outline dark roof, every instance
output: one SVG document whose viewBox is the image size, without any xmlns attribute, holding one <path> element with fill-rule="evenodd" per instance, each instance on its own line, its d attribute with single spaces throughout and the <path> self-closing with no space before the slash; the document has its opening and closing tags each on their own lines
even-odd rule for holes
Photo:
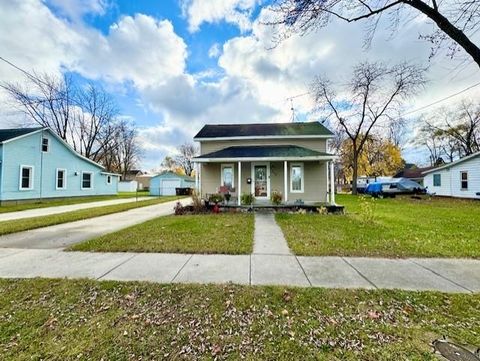
<svg viewBox="0 0 480 361">
<path fill-rule="evenodd" d="M 195 137 L 199 139 L 204 138 L 242 137 L 263 136 L 330 136 L 334 134 L 319 122 L 304 122 L 302 123 L 274 123 L 252 124 L 222 124 L 214 125 L 208 124 L 203 127 Z"/>
<path fill-rule="evenodd" d="M 433 167 L 425 167 L 423 168 L 407 168 L 400 170 L 396 175 L 395 173 L 394 178 L 407 178 L 411 179 L 422 178 L 424 177 L 423 172 L 425 172 L 429 170 L 435 168 Z"/>
<path fill-rule="evenodd" d="M 234 146 L 210 153 L 202 155 L 195 158 L 257 158 L 280 157 L 301 157 L 324 156 L 332 156 L 330 154 L 292 145 L 273 145 L 269 146 Z"/>
<path fill-rule="evenodd" d="M 39 130 L 43 128 L 35 127 L 37 128 L 20 128 L 4 129 L 0 129 L 0 142 L 2 142 L 19 137 L 23 135 L 31 133 Z"/>
</svg>

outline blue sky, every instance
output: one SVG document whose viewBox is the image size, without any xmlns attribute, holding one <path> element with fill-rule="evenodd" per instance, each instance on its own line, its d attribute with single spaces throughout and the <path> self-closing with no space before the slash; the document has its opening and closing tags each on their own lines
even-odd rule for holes
<svg viewBox="0 0 480 361">
<path fill-rule="evenodd" d="M 164 156 L 174 154 L 177 146 L 192 139 L 193 135 L 206 123 L 263 122 L 289 122 L 291 117 L 289 97 L 306 93 L 314 76 L 323 75 L 338 83 L 346 83 L 352 67 L 360 61 L 381 61 L 391 64 L 405 60 L 427 66 L 429 82 L 424 92 L 404 104 L 405 111 L 412 110 L 459 91 L 480 80 L 478 69 L 470 63 L 458 63 L 441 54 L 429 61 L 429 45 L 419 39 L 419 34 L 431 31 L 431 25 L 422 18 L 416 18 L 401 27 L 393 39 L 387 26 L 380 25 L 370 51 L 363 49 L 364 25 L 335 22 L 326 28 L 302 37 L 294 36 L 272 49 L 273 28 L 262 25 L 262 20 L 270 15 L 264 6 L 267 0 L 11 0 L 0 3 L 0 55 L 25 69 L 54 74 L 70 73 L 80 82 L 97 82 L 116 98 L 122 115 L 135 122 L 139 129 L 139 140 L 145 153 L 140 167 L 147 170 L 159 167 Z M 426 161 L 424 150 L 415 145 L 416 124 L 413 118 L 403 154 L 408 161 L 422 163 Z M 309 95 L 294 98 L 294 106 L 299 120 L 313 121 L 320 118 Z M 15 126 L 15 112 L 0 94 L 0 125 Z M 21 81 L 21 74 L 0 63 L 0 78 L 6 81 Z M 465 96 L 474 96 L 479 93 L 473 90 Z"/>
</svg>

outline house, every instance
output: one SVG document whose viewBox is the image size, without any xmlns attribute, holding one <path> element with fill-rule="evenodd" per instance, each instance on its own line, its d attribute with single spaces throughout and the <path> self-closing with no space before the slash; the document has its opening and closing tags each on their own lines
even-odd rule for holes
<svg viewBox="0 0 480 361">
<path fill-rule="evenodd" d="M 234 124 L 220 125 L 205 125 L 194 138 L 200 145 L 200 155 L 194 159 L 196 166 L 196 185 L 204 198 L 225 188 L 229 189 L 232 196 L 240 204 L 242 194 L 252 194 L 258 202 L 269 201 L 273 191 L 281 192 L 283 203 L 302 203 L 329 202 L 334 204 L 334 155 L 327 153 L 327 140 L 333 137 L 333 133 L 317 121 L 301 123 Z"/>
<path fill-rule="evenodd" d="M 195 188 L 195 179 L 184 175 L 180 175 L 174 172 L 167 171 L 156 175 L 151 178 L 150 183 L 150 195 L 157 196 L 176 195 L 176 188 Z"/>
<path fill-rule="evenodd" d="M 428 187 L 428 191 L 437 195 L 455 197 L 480 199 L 480 151 L 453 162 L 434 168 L 424 172 L 424 186 Z"/>
<path fill-rule="evenodd" d="M 393 177 L 394 178 L 406 178 L 414 181 L 420 184 L 421 185 L 425 185 L 423 184 L 424 180 L 424 173 L 433 168 L 434 167 L 418 167 L 414 164 L 411 163 L 407 163 L 403 169 L 396 173 Z"/>
<path fill-rule="evenodd" d="M 126 181 L 124 182 L 136 180 L 137 177 L 143 175 L 144 173 L 140 170 L 134 169 L 132 170 L 128 170 L 125 174 L 121 176 L 121 181 Z"/>
<path fill-rule="evenodd" d="M 56 134 L 48 128 L 23 128 L 19 129 L 0 129 L 0 203 L 52 198 L 99 195 L 111 195 L 116 194 L 119 175 L 106 172 L 102 166 L 84 157 L 76 152 Z"/>
</svg>

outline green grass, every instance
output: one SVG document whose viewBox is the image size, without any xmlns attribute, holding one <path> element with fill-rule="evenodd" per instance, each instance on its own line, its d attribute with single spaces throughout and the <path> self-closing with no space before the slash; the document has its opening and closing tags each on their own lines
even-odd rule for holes
<svg viewBox="0 0 480 361">
<path fill-rule="evenodd" d="M 200 360 L 220 359 L 275 360 L 315 359 L 322 360 L 438 360 L 431 350 L 430 342 L 444 335 L 456 340 L 480 346 L 480 295 L 444 294 L 428 292 L 332 290 L 271 287 L 248 287 L 229 285 L 161 285 L 155 284 L 33 279 L 29 280 L 0 280 L 0 351 L 3 360 L 150 360 L 173 359 Z"/>
<path fill-rule="evenodd" d="M 0 235 L 2 235 L 24 231 L 48 226 L 81 220 L 120 212 L 136 208 L 162 203 L 180 198 L 175 196 L 166 196 L 164 197 L 156 198 L 142 201 L 98 207 L 91 208 L 57 214 L 44 216 L 27 218 L 10 221 L 6 221 L 0 222 Z"/>
<path fill-rule="evenodd" d="M 342 216 L 336 215 L 302 214 L 277 214 L 276 219 L 283 231 L 290 246 L 297 255 L 316 255 L 365 256 L 397 257 L 459 257 L 476 258 L 480 257 L 480 202 L 454 199 L 438 198 L 417 200 L 409 197 L 398 197 L 394 199 L 380 199 L 368 202 L 366 208 L 358 196 L 340 195 L 336 202 L 346 206 L 347 214 Z M 372 215 L 373 219 L 369 219 L 368 214 Z"/>
<path fill-rule="evenodd" d="M 248 254 L 252 252 L 253 244 L 253 216 L 249 214 L 218 214 L 171 216 L 162 217 L 72 246 L 70 250 L 81 251 L 124 252 L 128 251 L 135 252 L 162 252 L 185 253 L 215 253 L 238 254 Z"/>
<path fill-rule="evenodd" d="M 33 209 L 51 207 L 69 205 L 77 204 L 100 201 L 120 199 L 137 197 L 142 197 L 149 196 L 149 192 L 141 191 L 137 193 L 133 192 L 121 192 L 116 195 L 93 196 L 79 197 L 74 197 L 62 199 L 51 199 L 38 201 L 34 201 L 26 203 L 0 205 L 0 213 L 5 213 Z"/>
</svg>

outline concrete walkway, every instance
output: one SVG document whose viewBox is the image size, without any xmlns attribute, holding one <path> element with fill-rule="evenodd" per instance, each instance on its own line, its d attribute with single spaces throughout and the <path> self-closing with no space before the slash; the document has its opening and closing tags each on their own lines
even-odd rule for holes
<svg viewBox="0 0 480 361">
<path fill-rule="evenodd" d="M 68 205 L 50 207 L 38 208 L 14 212 L 0 213 L 0 221 L 7 221 L 35 217 L 51 215 L 74 211 L 91 208 L 98 207 L 135 202 L 137 199 L 134 197 L 130 198 L 116 199 L 83 203 Z M 139 197 L 138 201 L 153 199 L 152 197 Z"/>
<path fill-rule="evenodd" d="M 0 249 L 0 278 L 28 278 L 35 277 L 58 278 L 88 278 L 98 280 L 141 281 L 168 283 L 224 283 L 231 282 L 244 285 L 272 285 L 312 287 L 377 289 L 428 290 L 457 293 L 480 292 L 480 261 L 459 259 L 388 259 L 337 257 L 299 257 L 288 255 L 199 255 L 185 254 L 64 252 L 60 250 L 20 249 Z"/>
<path fill-rule="evenodd" d="M 0 237 L 0 248 L 47 249 L 64 248 L 76 243 L 80 242 L 109 233 L 158 217 L 173 214 L 173 208 L 177 200 L 169 202 L 137 208 L 130 210 L 84 220 L 45 227 L 23 232 L 6 235 Z M 191 201 L 186 197 L 182 202 L 187 203 Z"/>
<path fill-rule="evenodd" d="M 259 212 L 255 213 L 254 244 L 253 254 L 289 255 L 292 254 L 285 239 L 282 231 L 276 222 L 272 212 Z"/>
</svg>

